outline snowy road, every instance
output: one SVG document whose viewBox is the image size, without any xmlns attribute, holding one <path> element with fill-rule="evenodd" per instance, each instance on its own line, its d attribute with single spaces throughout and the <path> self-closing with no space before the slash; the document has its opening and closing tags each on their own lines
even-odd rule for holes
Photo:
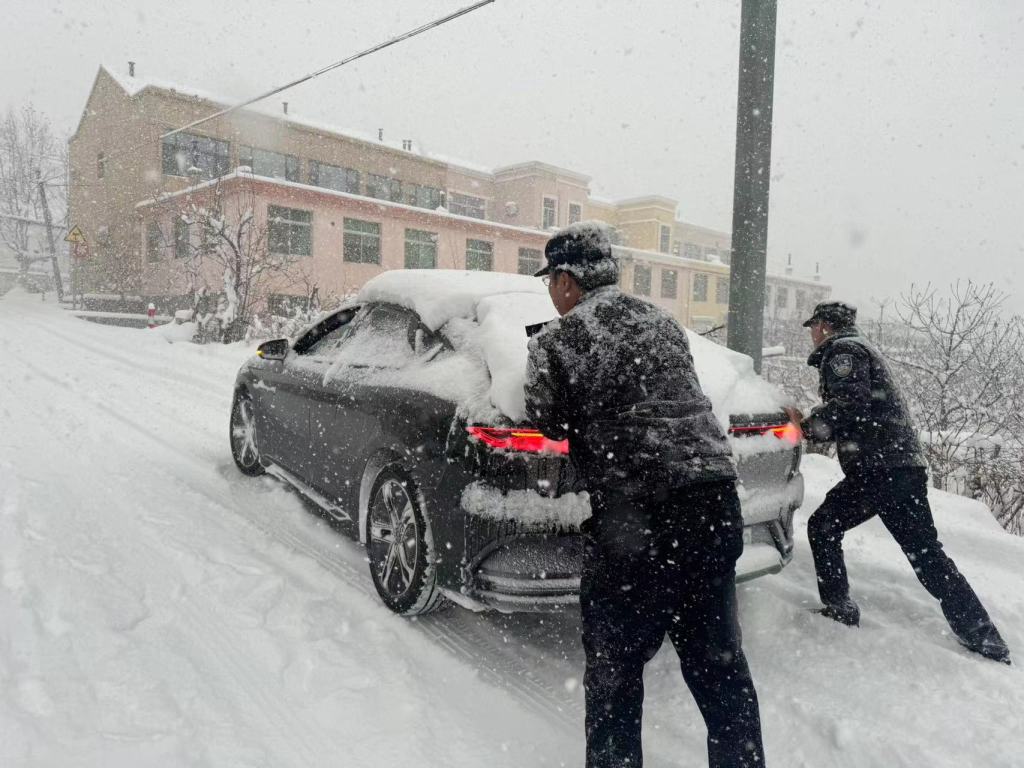
<svg viewBox="0 0 1024 768">
<path fill-rule="evenodd" d="M 270 479 L 248 480 L 235 471 L 227 449 L 226 425 L 233 374 L 250 349 L 169 345 L 154 333 L 98 326 L 68 316 L 35 296 L 12 293 L 0 298 L 0 765 L 5 766 L 467 766 L 574 766 L 582 763 L 582 660 L 574 617 L 474 615 L 459 609 L 412 623 L 389 614 L 375 597 L 359 547 L 321 523 L 297 498 Z M 805 610 L 816 604 L 813 575 L 802 532 L 795 561 L 783 574 L 755 581 L 740 590 L 746 646 L 760 694 L 769 764 L 783 766 L 1024 766 L 1024 671 L 971 658 L 952 640 L 938 611 L 880 525 L 871 522 L 849 536 L 850 573 L 865 619 L 859 632 L 834 625 Z M 980 505 L 936 493 L 937 519 L 948 549 L 989 607 L 1020 662 L 1024 662 L 1024 541 L 1003 534 Z M 704 760 L 703 727 L 666 646 L 648 669 L 645 742 L 649 766 L 698 765 Z M 838 470 L 828 461 L 808 461 L 808 511 L 817 503 Z"/>
</svg>

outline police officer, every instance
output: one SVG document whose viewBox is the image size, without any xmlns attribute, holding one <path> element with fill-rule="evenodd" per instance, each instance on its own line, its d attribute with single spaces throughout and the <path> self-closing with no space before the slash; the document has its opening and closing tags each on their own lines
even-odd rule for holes
<svg viewBox="0 0 1024 768">
<path fill-rule="evenodd" d="M 841 302 L 819 303 L 803 326 L 810 328 L 814 349 L 807 363 L 819 370 L 821 403 L 800 423 L 805 438 L 814 442 L 834 442 L 845 478 L 827 493 L 824 503 L 809 517 L 808 533 L 816 571 L 823 615 L 850 626 L 859 625 L 860 609 L 850 596 L 841 542 L 845 532 L 877 515 L 905 552 L 920 582 L 939 603 L 949 625 L 965 647 L 988 658 L 1010 664 L 1009 651 L 974 591 L 944 551 L 938 537 L 928 502 L 926 462 L 905 402 L 886 361 L 856 328 L 856 308 Z"/>
<path fill-rule="evenodd" d="M 558 232 L 545 246 L 547 264 L 541 271 L 560 317 L 530 339 L 526 397 L 528 416 L 551 439 L 568 439 L 578 488 L 590 493 L 592 517 L 584 523 L 584 559 L 580 599 L 585 665 L 587 768 L 640 766 L 644 665 L 655 655 L 667 634 L 676 648 L 686 682 L 707 725 L 709 766 L 735 768 L 764 765 L 757 696 L 742 648 L 735 593 L 735 563 L 742 550 L 742 520 L 729 444 L 700 387 L 684 330 L 664 310 L 618 291 L 619 270 L 604 226 L 585 222 Z"/>
</svg>

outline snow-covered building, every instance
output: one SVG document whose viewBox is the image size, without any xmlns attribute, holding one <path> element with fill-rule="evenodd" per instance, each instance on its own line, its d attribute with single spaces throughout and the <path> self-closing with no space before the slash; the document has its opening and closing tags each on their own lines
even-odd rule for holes
<svg viewBox="0 0 1024 768">
<path fill-rule="evenodd" d="M 297 118 L 285 108 L 272 112 L 258 106 L 214 119 L 166 138 L 164 133 L 217 112 L 232 101 L 194 88 L 137 77 L 133 65 L 126 76 L 109 67 L 99 68 L 80 123 L 70 142 L 71 177 L 70 220 L 85 232 L 89 257 L 86 261 L 90 288 L 150 298 L 173 296 L 185 283 L 172 243 L 157 247 L 152 226 L 167 208 L 147 201 L 170 201 L 215 181 L 224 194 L 255 193 L 256 217 L 297 236 L 291 247 L 301 249 L 307 280 L 317 285 L 321 295 L 354 290 L 379 271 L 410 266 L 428 266 L 522 271 L 535 269 L 551 230 L 584 219 L 601 219 L 613 227 L 629 266 L 623 270 L 623 287 L 663 304 L 690 327 L 721 325 L 727 309 L 727 279 L 731 248 L 729 234 L 681 221 L 676 200 L 656 195 L 614 202 L 591 195 L 589 176 L 535 160 L 494 169 L 426 152 L 414 140 L 385 138 L 383 131 L 368 135 Z M 303 288 L 281 285 L 280 292 L 302 294 Z M 285 242 L 271 233 L 271 245 Z M 172 241 L 188 235 L 170 232 Z"/>
</svg>

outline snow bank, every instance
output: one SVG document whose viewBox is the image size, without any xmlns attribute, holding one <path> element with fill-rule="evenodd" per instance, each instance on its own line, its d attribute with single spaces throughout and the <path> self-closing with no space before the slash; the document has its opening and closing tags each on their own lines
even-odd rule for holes
<svg viewBox="0 0 1024 768">
<path fill-rule="evenodd" d="M 198 330 L 198 325 L 194 322 L 190 321 L 185 323 L 172 322 L 160 325 L 152 329 L 147 329 L 152 335 L 161 337 L 169 343 L 192 342 L 194 339 Z"/>
</svg>

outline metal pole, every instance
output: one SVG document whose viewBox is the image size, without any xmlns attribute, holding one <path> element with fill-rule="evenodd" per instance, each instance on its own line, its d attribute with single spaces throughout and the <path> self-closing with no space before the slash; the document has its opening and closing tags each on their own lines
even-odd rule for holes
<svg viewBox="0 0 1024 768">
<path fill-rule="evenodd" d="M 776 0 L 742 0 L 741 20 L 732 237 L 732 251 L 728 322 L 728 347 L 752 357 L 757 371 L 761 369 L 771 148 L 776 18 Z"/>
<path fill-rule="evenodd" d="M 51 216 L 47 200 L 44 181 L 37 174 L 38 184 L 41 201 L 51 257 L 56 290 L 59 302 L 63 302 L 64 297 L 63 292 L 63 286 L 53 234 Z"/>
</svg>

